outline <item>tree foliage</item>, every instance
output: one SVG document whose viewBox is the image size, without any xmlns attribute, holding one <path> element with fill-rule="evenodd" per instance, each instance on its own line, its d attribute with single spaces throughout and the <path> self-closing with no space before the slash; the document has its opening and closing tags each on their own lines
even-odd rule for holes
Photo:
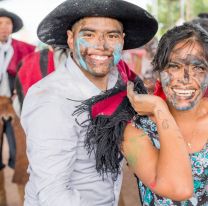
<svg viewBox="0 0 208 206">
<path fill-rule="evenodd" d="M 157 0 L 158 4 L 157 17 L 156 17 L 159 23 L 159 27 L 158 36 L 160 36 L 164 33 L 169 29 L 174 26 L 181 23 L 181 17 L 180 0 Z M 185 1 L 184 14 L 184 19 L 185 21 L 189 21 L 194 18 L 196 18 L 199 13 L 208 13 L 208 0 L 183 0 Z M 147 5 L 147 9 L 150 13 L 154 14 L 155 12 L 154 4 L 150 5 L 151 4 Z"/>
</svg>

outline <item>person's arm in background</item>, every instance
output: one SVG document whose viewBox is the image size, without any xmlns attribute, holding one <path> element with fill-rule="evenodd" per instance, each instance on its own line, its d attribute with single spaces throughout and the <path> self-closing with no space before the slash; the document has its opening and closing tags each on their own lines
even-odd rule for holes
<svg viewBox="0 0 208 206">
<path fill-rule="evenodd" d="M 25 99 L 22 112 L 21 121 L 27 137 L 27 153 L 29 161 L 30 182 L 34 185 L 34 190 L 38 197 L 39 200 L 38 205 L 43 206 L 75 206 L 88 205 L 86 201 L 81 196 L 78 190 L 74 189 L 70 182 L 70 177 L 73 171 L 76 158 L 76 153 L 78 138 L 76 129 L 73 123 L 73 119 L 69 112 L 67 102 L 62 102 L 57 98 L 50 97 L 48 98 L 46 94 L 41 95 L 43 91 L 32 93 L 34 92 L 29 91 Z M 26 199 L 25 205 L 30 205 Z M 34 102 L 42 102 L 37 104 Z"/>
<path fill-rule="evenodd" d="M 174 200 L 182 200 L 190 198 L 193 193 L 193 184 L 191 166 L 189 156 L 184 139 L 178 127 L 165 102 L 159 97 L 151 95 L 138 95 L 133 90 L 133 86 L 131 83 L 128 87 L 128 96 L 131 103 L 134 108 L 139 114 L 153 116 L 156 122 L 160 143 L 160 150 L 156 149 L 153 145 L 150 139 L 144 131 L 135 127 L 131 124 L 128 124 L 124 132 L 123 153 L 130 166 L 141 181 L 153 191 L 161 196 L 170 198 Z"/>
</svg>

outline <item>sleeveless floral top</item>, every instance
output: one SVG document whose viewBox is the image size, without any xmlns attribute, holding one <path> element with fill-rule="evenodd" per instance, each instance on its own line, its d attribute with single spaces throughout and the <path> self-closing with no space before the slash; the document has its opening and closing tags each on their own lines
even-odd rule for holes
<svg viewBox="0 0 208 206">
<path fill-rule="evenodd" d="M 193 197 L 186 201 L 175 201 L 165 198 L 159 196 L 154 193 L 147 187 L 138 179 L 137 179 L 140 196 L 141 201 L 143 206 L 208 206 L 208 142 L 201 151 L 194 153 L 190 154 L 190 159 L 192 166 L 192 171 L 194 182 L 194 193 Z M 139 125 L 136 117 L 133 121 L 133 124 L 138 128 L 143 129 L 145 133 L 149 136 L 154 146 L 159 149 L 160 147 L 157 130 L 156 124 L 150 119 L 147 117 L 140 117 L 140 121 Z"/>
</svg>

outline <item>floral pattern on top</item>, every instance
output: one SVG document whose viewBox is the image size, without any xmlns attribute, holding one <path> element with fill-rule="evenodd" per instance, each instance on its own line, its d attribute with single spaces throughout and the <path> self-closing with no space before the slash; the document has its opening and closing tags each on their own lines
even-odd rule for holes
<svg viewBox="0 0 208 206">
<path fill-rule="evenodd" d="M 194 184 L 194 195 L 189 200 L 183 201 L 174 201 L 167 198 L 164 198 L 154 193 L 147 187 L 137 178 L 137 180 L 140 196 L 141 201 L 143 206 L 208 206 L 208 142 L 201 151 L 190 154 L 190 159 L 192 167 L 192 171 Z M 134 126 L 143 130 L 150 138 L 154 146 L 158 149 L 160 148 L 160 144 L 156 124 L 149 118 L 144 116 L 140 117 L 136 116 L 135 117 L 132 122 Z"/>
</svg>

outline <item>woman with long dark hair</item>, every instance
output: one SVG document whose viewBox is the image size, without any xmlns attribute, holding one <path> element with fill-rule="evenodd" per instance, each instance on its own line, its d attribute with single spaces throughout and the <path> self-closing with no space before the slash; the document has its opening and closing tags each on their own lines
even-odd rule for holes
<svg viewBox="0 0 208 206">
<path fill-rule="evenodd" d="M 207 205 L 208 203 L 207 185 L 208 175 L 208 145 L 207 141 L 208 135 L 208 99 L 204 95 L 208 85 L 208 34 L 200 25 L 184 24 L 169 31 L 161 38 L 156 55 L 153 61 L 154 70 L 158 72 L 163 91 L 166 97 L 166 102 L 157 96 L 136 94 L 133 90 L 133 84 L 130 83 L 128 89 L 128 97 L 133 107 L 138 114 L 127 126 L 124 133 L 123 152 L 130 166 L 138 178 L 138 185 L 143 205 Z"/>
</svg>

